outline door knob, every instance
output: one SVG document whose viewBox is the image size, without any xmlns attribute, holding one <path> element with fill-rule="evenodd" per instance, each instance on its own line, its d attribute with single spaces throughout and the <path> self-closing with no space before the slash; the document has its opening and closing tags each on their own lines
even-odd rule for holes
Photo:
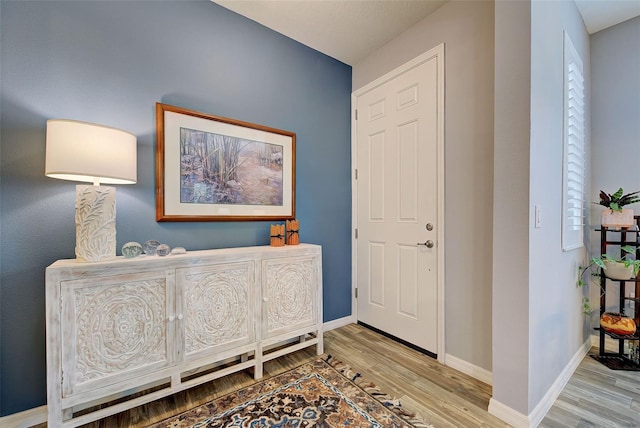
<svg viewBox="0 0 640 428">
<path fill-rule="evenodd" d="M 434 242 L 431 240 L 427 240 L 426 242 L 422 243 L 417 243 L 417 245 L 421 245 L 425 246 L 429 248 L 432 248 L 434 246 Z"/>
</svg>

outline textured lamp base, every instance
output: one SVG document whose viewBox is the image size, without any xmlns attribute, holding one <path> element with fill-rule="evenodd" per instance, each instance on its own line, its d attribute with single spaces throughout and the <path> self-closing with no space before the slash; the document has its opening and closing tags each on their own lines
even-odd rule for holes
<svg viewBox="0 0 640 428">
<path fill-rule="evenodd" d="M 107 186 L 76 185 L 76 194 L 75 220 L 76 226 L 76 246 L 75 250 L 77 261 L 94 262 L 115 258 L 116 253 L 116 230 L 115 226 L 116 210 L 115 188 Z"/>
</svg>

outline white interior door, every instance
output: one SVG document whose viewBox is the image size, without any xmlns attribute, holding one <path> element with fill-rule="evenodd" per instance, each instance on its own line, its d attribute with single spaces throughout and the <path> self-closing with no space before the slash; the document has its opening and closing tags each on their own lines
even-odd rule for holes
<svg viewBox="0 0 640 428">
<path fill-rule="evenodd" d="M 443 111 L 443 49 L 441 45 L 353 94 L 356 109 L 354 159 L 357 174 L 355 181 L 355 225 L 357 232 L 355 243 L 355 279 L 357 291 L 357 317 L 359 321 L 381 330 L 434 354 L 439 352 L 439 342 L 443 341 L 443 306 L 441 266 L 442 262 L 442 243 Z"/>
</svg>

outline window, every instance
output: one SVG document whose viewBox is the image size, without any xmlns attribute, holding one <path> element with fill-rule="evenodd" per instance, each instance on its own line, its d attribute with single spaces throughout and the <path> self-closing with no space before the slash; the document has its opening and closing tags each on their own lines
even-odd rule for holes
<svg viewBox="0 0 640 428">
<path fill-rule="evenodd" d="M 564 121 L 563 150 L 564 154 L 563 167 L 563 205 L 562 228 L 562 247 L 564 251 L 582 247 L 584 230 L 585 208 L 585 123 L 584 115 L 585 107 L 583 63 L 567 33 L 564 32 Z"/>
</svg>

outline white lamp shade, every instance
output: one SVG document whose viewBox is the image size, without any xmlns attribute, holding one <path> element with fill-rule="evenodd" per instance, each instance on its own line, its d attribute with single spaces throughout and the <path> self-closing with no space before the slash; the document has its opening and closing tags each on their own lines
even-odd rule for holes
<svg viewBox="0 0 640 428">
<path fill-rule="evenodd" d="M 132 134 L 115 128 L 89 123 L 71 120 L 55 119 L 47 121 L 45 176 L 75 181 L 111 184 L 135 184 L 137 180 L 137 158 L 136 137 Z"/>
</svg>

